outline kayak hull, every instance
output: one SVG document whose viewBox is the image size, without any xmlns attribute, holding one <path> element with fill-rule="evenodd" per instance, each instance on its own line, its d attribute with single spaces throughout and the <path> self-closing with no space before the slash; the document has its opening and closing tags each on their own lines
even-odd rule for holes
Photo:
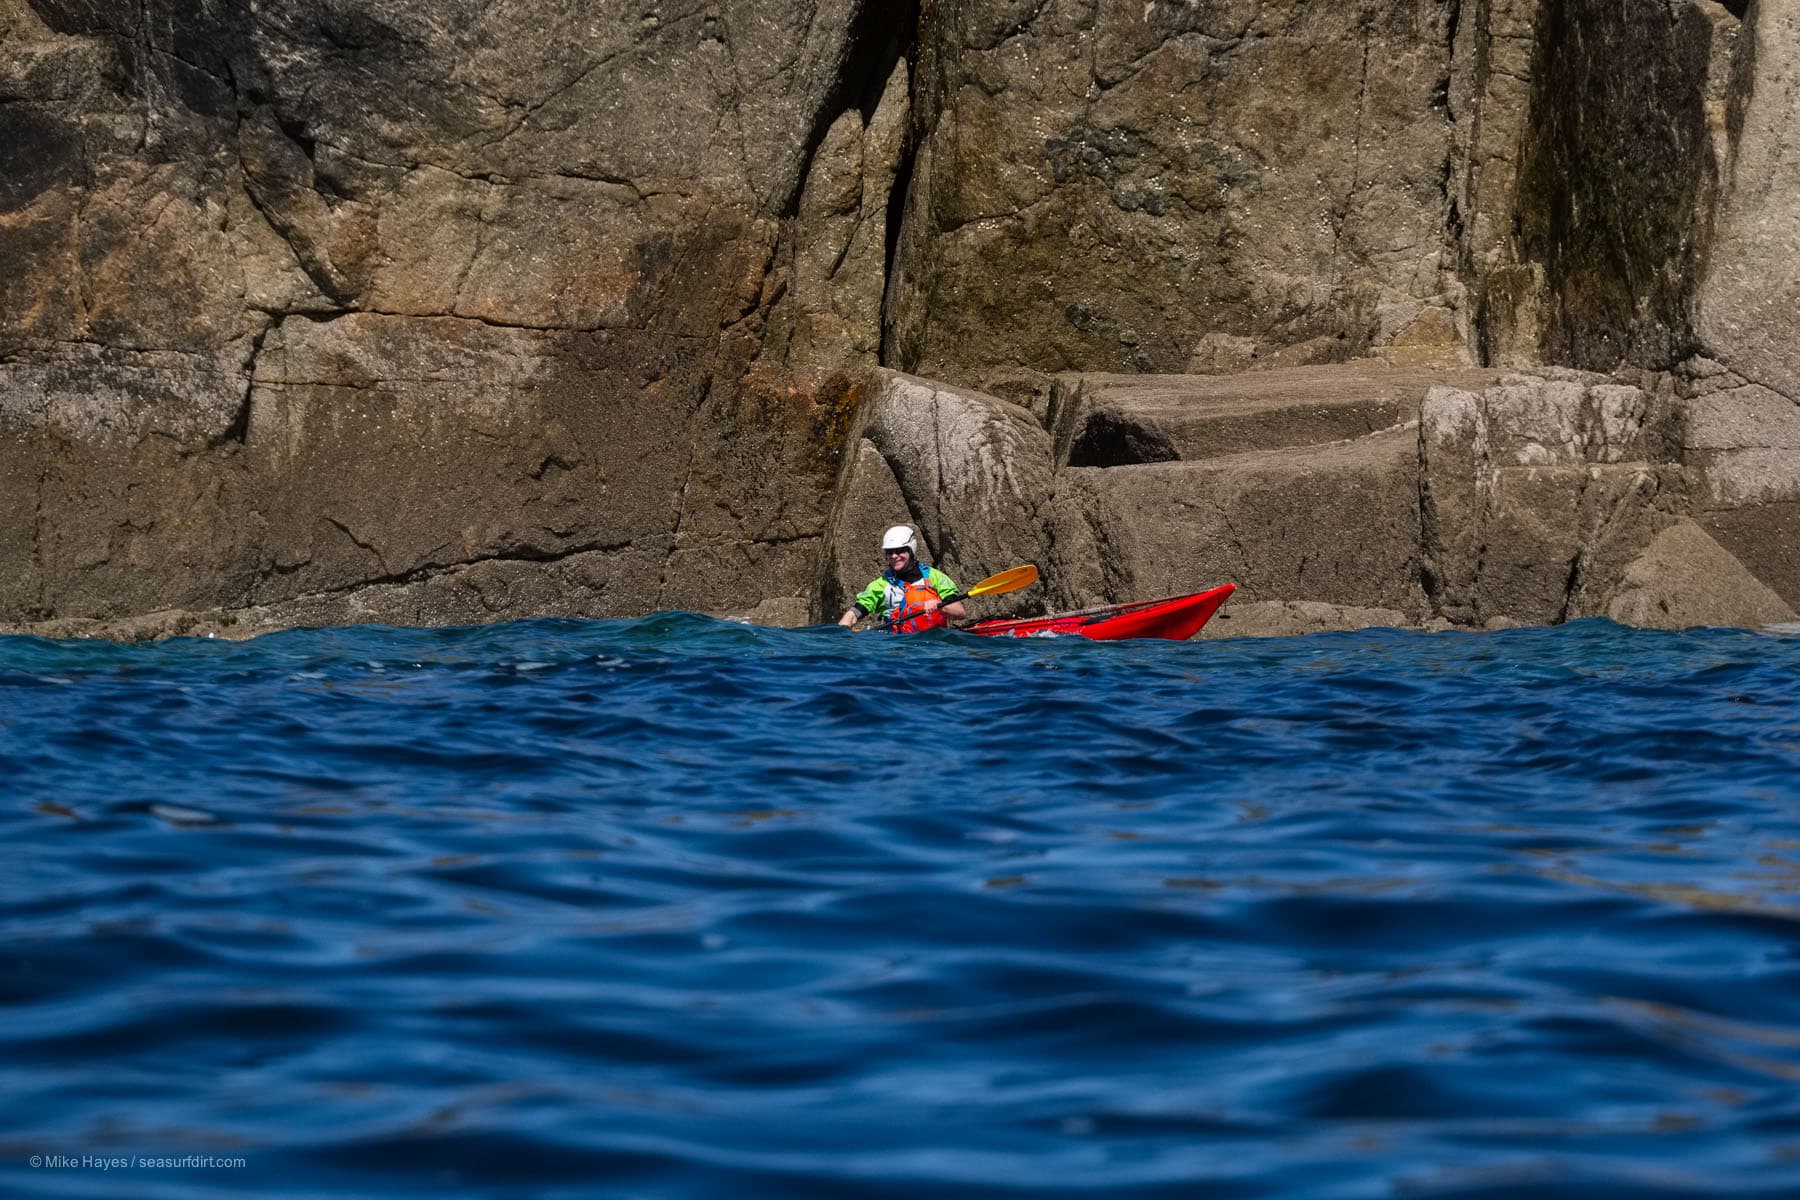
<svg viewBox="0 0 1800 1200">
<path fill-rule="evenodd" d="M 1038 617 L 980 621 L 968 627 L 968 631 L 983 636 L 1003 636 L 1022 637 L 1064 635 L 1082 636 L 1094 640 L 1118 640 L 1138 638 L 1185 640 L 1199 631 L 1235 590 L 1235 585 L 1225 584 L 1205 591 L 1162 599 Z"/>
</svg>

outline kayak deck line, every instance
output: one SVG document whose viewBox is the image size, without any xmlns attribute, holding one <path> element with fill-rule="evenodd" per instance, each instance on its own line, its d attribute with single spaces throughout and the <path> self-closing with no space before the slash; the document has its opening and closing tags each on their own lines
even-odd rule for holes
<svg viewBox="0 0 1800 1200">
<path fill-rule="evenodd" d="M 1037 617 L 982 620 L 965 627 L 966 631 L 983 636 L 1031 636 L 1074 635 L 1096 640 L 1120 640 L 1138 638 L 1185 640 L 1199 631 L 1236 589 L 1229 583 L 1200 592 L 1151 600 L 1125 603 Z"/>
</svg>

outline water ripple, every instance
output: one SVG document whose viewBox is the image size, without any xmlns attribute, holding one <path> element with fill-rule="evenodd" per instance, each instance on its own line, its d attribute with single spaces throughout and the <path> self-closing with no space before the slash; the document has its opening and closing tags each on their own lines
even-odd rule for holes
<svg viewBox="0 0 1800 1200">
<path fill-rule="evenodd" d="M 916 1197 L 921 1195 L 1356 1198 L 1793 1196 L 1800 1181 L 1800 637 L 1733 631 L 1642 633 L 1595 621 L 1490 635 L 1369 633 L 1185 644 L 855 637 L 834 628 L 777 632 L 666 613 L 630 622 L 541 621 L 455 630 L 334 629 L 142 646 L 0 638 L 0 1085 L 0 1192 L 26 1196 Z M 241 1156 L 242 1167 L 29 1167 L 30 1155 Z"/>
</svg>

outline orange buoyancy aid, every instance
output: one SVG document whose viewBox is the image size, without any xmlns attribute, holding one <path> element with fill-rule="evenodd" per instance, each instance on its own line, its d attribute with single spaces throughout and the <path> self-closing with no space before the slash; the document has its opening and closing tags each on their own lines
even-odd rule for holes
<svg viewBox="0 0 1800 1200">
<path fill-rule="evenodd" d="M 942 599 L 931 583 L 929 569 L 920 563 L 920 576 L 917 581 L 908 583 L 889 573 L 887 577 L 888 618 L 894 622 L 889 628 L 894 634 L 913 633 L 946 625 L 947 619 L 941 608 L 928 612 L 918 612 L 912 616 L 905 616 L 930 600 Z"/>
</svg>

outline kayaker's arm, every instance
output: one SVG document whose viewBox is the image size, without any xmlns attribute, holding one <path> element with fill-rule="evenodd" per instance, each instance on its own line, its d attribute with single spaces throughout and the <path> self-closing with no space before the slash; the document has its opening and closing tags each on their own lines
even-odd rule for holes
<svg viewBox="0 0 1800 1200">
<path fill-rule="evenodd" d="M 879 577 L 872 581 L 858 594 L 853 597 L 836 624 L 844 627 L 853 627 L 867 616 L 872 615 L 880 608 L 886 593 L 886 585 L 883 577 Z"/>
<path fill-rule="evenodd" d="M 927 612 L 939 610 L 949 619 L 963 619 L 966 615 L 963 599 L 953 581 L 946 575 L 934 568 L 926 568 L 930 580 L 942 599 L 927 603 L 924 608 Z"/>
</svg>

